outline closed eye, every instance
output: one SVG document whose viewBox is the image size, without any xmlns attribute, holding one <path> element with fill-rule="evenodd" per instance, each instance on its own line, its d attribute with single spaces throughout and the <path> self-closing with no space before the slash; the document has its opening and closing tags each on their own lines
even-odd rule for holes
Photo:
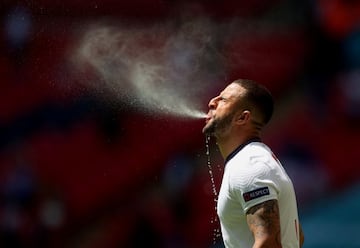
<svg viewBox="0 0 360 248">
<path fill-rule="evenodd" d="M 224 101 L 228 101 L 226 100 L 228 99 L 222 96 L 220 96 L 220 100 Z"/>
</svg>

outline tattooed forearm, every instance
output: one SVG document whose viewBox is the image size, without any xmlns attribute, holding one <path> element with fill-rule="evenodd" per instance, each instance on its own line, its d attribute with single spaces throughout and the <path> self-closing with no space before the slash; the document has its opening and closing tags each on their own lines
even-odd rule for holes
<svg viewBox="0 0 360 248">
<path fill-rule="evenodd" d="M 259 244 L 260 246 L 253 246 L 256 247 L 281 247 L 280 221 L 278 204 L 276 200 L 270 200 L 252 207 L 247 213 L 247 221 L 250 229 L 254 236 L 255 244 Z"/>
</svg>

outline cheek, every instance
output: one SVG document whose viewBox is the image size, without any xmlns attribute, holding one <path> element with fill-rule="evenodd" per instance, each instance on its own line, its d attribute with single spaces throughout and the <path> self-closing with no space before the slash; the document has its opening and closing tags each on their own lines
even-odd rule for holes
<svg viewBox="0 0 360 248">
<path fill-rule="evenodd" d="M 221 118 L 225 116 L 226 116 L 229 111 L 225 108 L 223 107 L 219 107 L 221 108 L 217 108 L 215 113 L 214 114 L 215 117 Z"/>
</svg>

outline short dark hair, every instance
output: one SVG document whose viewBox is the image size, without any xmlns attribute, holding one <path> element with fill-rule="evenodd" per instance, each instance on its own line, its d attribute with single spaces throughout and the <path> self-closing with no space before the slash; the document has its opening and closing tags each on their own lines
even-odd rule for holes
<svg viewBox="0 0 360 248">
<path fill-rule="evenodd" d="M 245 103 L 255 110 L 260 115 L 262 124 L 264 125 L 268 123 L 272 117 L 274 110 L 274 101 L 271 93 L 265 86 L 258 83 L 252 80 L 246 79 L 239 79 L 232 82 L 238 84 L 243 87 L 246 91 L 243 99 Z"/>
</svg>

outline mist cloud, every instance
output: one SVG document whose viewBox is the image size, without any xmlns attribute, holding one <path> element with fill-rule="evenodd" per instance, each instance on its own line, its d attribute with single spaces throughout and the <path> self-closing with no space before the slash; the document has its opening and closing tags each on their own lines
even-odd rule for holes
<svg viewBox="0 0 360 248">
<path fill-rule="evenodd" d="M 116 100 L 126 102 L 148 112 L 194 117 L 204 117 L 201 108 L 204 94 L 210 91 L 223 71 L 221 61 L 217 46 L 216 26 L 208 20 L 200 19 L 182 23 L 170 22 L 154 25 L 125 27 L 121 25 L 100 23 L 87 26 L 73 54 L 72 61 L 78 68 L 85 67 L 91 67 L 99 77 L 98 81 L 86 82 L 94 89 L 108 92 L 109 96 Z"/>
</svg>

